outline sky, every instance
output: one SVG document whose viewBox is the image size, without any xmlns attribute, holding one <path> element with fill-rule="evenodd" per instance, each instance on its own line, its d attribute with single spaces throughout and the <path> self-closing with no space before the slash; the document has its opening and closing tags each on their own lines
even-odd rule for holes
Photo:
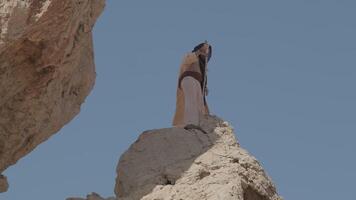
<svg viewBox="0 0 356 200">
<path fill-rule="evenodd" d="M 209 95 L 207 99 L 211 112 L 227 121 L 233 126 L 240 144 L 258 159 L 275 184 L 280 195 L 287 200 L 316 200 L 354 199 L 356 168 L 356 91 L 356 1 L 347 0 L 251 1 L 225 0 L 136 1 L 107 0 L 105 11 L 98 20 L 93 31 L 97 79 L 95 87 L 82 106 L 80 114 L 47 141 L 4 172 L 10 183 L 9 192 L 0 194 L 0 200 L 21 200 L 25 199 L 48 200 L 62 200 L 68 197 L 85 197 L 87 193 L 96 192 L 105 197 L 113 196 L 117 163 L 120 156 L 143 131 L 151 129 L 170 127 L 175 108 L 177 76 L 179 66 L 185 53 L 204 40 L 208 40 L 213 47 L 213 55 L 209 63 L 208 79 Z"/>
</svg>

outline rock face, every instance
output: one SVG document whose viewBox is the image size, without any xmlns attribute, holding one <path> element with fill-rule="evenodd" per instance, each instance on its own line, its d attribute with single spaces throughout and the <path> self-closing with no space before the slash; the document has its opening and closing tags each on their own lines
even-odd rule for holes
<svg viewBox="0 0 356 200">
<path fill-rule="evenodd" d="M 206 134 L 198 130 L 187 130 L 179 128 L 170 128 L 153 130 L 142 133 L 139 137 L 121 157 L 117 169 L 117 174 L 115 192 L 119 200 L 198 200 L 279 200 L 283 199 L 277 193 L 274 185 L 257 160 L 245 150 L 241 148 L 234 135 L 232 127 L 222 120 L 216 117 L 207 117 L 203 122 L 202 128 L 208 133 Z"/>
<path fill-rule="evenodd" d="M 93 57 L 92 35 L 91 31 L 97 18 L 103 9 L 105 0 L 1 0 L 0 5 L 0 109 L 0 173 L 13 164 L 55 133 L 79 113 L 81 105 L 93 87 L 95 80 L 95 71 Z M 1 178 L 1 182 L 7 179 Z"/>
<path fill-rule="evenodd" d="M 8 187 L 8 185 L 6 177 L 2 175 L 0 175 L 0 192 L 4 192 L 7 191 Z"/>
</svg>

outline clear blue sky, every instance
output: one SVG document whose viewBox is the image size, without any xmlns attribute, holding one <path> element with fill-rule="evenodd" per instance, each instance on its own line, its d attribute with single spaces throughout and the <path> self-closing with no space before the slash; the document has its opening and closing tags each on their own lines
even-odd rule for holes
<svg viewBox="0 0 356 200">
<path fill-rule="evenodd" d="M 207 40 L 215 47 L 209 67 L 209 89 L 208 102 L 213 113 L 223 118 L 231 123 L 242 146 L 258 158 L 275 183 L 280 194 L 287 200 L 316 200 L 354 199 L 356 172 L 356 91 L 356 1 L 330 0 L 270 1 L 203 0 L 189 1 L 129 1 L 107 0 L 106 9 L 95 26 L 94 37 L 97 80 L 94 89 L 83 105 L 81 113 L 58 133 L 5 172 L 11 184 L 9 191 L 0 195 L 1 200 L 21 200 L 25 199 L 48 200 L 61 200 L 71 196 L 83 196 L 94 191 L 106 197 L 112 196 L 116 174 L 115 170 L 119 157 L 137 137 L 141 132 L 148 129 L 169 127 L 175 107 L 175 97 L 178 68 L 184 54 L 202 41 Z"/>
</svg>

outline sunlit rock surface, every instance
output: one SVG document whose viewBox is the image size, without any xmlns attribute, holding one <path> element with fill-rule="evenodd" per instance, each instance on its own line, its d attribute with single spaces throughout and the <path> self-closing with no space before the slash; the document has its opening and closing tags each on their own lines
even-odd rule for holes
<svg viewBox="0 0 356 200">
<path fill-rule="evenodd" d="M 104 0 L 0 0 L 0 7 L 0 173 L 31 151 L 38 145 L 57 132 L 76 115 L 79 113 L 81 105 L 93 87 L 95 80 L 95 71 L 92 38 L 92 29 L 97 18 L 104 8 Z"/>
<path fill-rule="evenodd" d="M 117 168 L 117 174 L 115 190 L 117 200 L 282 200 L 282 197 L 279 196 L 271 179 L 266 173 L 258 161 L 239 145 L 232 128 L 228 123 L 214 116 L 203 119 L 202 128 L 207 134 L 195 129 L 187 130 L 180 128 L 168 128 L 145 131 L 138 138 L 120 158 Z"/>
</svg>

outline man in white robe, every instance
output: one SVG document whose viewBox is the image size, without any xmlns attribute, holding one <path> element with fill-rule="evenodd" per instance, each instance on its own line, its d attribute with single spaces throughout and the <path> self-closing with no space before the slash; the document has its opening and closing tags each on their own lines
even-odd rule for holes
<svg viewBox="0 0 356 200">
<path fill-rule="evenodd" d="M 178 80 L 177 95 L 176 110 L 172 124 L 177 127 L 183 127 L 187 129 L 195 128 L 199 128 L 200 120 L 204 115 L 208 115 L 209 111 L 205 97 L 207 94 L 207 89 L 206 85 L 207 81 L 207 63 L 211 56 L 212 49 L 210 45 L 206 43 L 202 43 L 195 47 L 193 51 L 185 56 L 181 65 Z"/>
</svg>

